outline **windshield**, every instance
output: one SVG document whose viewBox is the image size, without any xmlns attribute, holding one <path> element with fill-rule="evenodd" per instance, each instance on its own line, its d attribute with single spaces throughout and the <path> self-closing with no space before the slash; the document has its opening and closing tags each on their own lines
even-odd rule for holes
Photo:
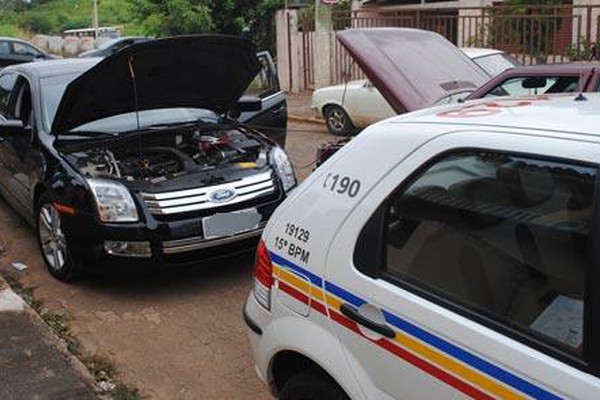
<svg viewBox="0 0 600 400">
<path fill-rule="evenodd" d="M 201 120 L 201 121 L 217 123 L 219 122 L 218 116 L 213 112 L 205 109 L 183 108 L 169 108 L 165 109 L 158 109 L 139 111 L 140 128 L 143 128 L 158 125 L 165 125 L 190 122 Z M 114 133 L 132 131 L 137 129 L 137 119 L 135 111 L 100 119 L 80 126 L 72 130 L 72 132 L 89 132 Z"/>
<path fill-rule="evenodd" d="M 476 58 L 472 59 L 479 66 L 487 73 L 492 77 L 496 76 L 507 69 L 520 65 L 515 59 L 508 55 L 503 53 L 499 53 L 490 55 Z"/>
<path fill-rule="evenodd" d="M 197 108 L 166 108 L 162 109 L 145 110 L 139 113 L 140 128 L 158 125 L 190 122 L 199 120 L 218 123 L 218 116 L 210 110 Z M 50 132 L 61 99 L 68 84 L 80 75 L 80 73 L 75 73 L 45 78 L 40 80 L 42 98 L 44 127 L 46 132 Z M 128 112 L 90 122 L 75 128 L 72 132 L 85 131 L 109 133 L 129 131 L 137 129 L 137 119 L 134 112 Z"/>
<path fill-rule="evenodd" d="M 73 73 L 58 76 L 54 76 L 40 79 L 40 83 L 42 100 L 44 127 L 46 132 L 50 132 L 51 128 L 58 106 L 68 84 L 77 77 L 81 73 Z"/>
</svg>

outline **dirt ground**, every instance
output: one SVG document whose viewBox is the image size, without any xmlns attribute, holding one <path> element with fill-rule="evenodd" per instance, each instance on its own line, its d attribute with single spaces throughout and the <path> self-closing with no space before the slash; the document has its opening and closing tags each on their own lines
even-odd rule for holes
<svg viewBox="0 0 600 400">
<path fill-rule="evenodd" d="M 177 270 L 134 276 L 85 276 L 71 284 L 64 284 L 50 277 L 44 267 L 35 242 L 34 231 L 0 199 L 0 243 L 7 251 L 0 256 L 0 269 L 19 279 L 26 286 L 34 287 L 36 296 L 54 311 L 66 310 L 70 315 L 72 331 L 88 351 L 109 357 L 115 361 L 124 381 L 140 388 L 143 395 L 151 399 L 263 399 L 271 397 L 256 375 L 243 321 L 241 316 L 242 306 L 252 285 L 252 254 L 205 264 L 200 268 Z M 311 172 L 316 150 L 319 144 L 333 139 L 322 126 L 291 122 L 286 146 L 301 180 Z M 11 266 L 11 262 L 24 262 L 29 268 L 24 271 L 17 271 Z"/>
</svg>

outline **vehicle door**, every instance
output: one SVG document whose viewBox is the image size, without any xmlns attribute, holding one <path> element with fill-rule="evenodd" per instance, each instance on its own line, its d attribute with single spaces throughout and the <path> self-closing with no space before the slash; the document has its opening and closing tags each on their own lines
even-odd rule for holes
<svg viewBox="0 0 600 400">
<path fill-rule="evenodd" d="M 587 143 L 491 132 L 457 132 L 430 141 L 394 168 L 356 207 L 332 242 L 326 264 L 328 307 L 334 328 L 367 398 L 434 399 L 493 398 L 600 399 L 596 335 L 597 316 L 591 311 L 598 301 L 591 288 L 597 287 L 598 276 L 592 249 L 598 234 L 593 230 L 599 145 Z"/>
<path fill-rule="evenodd" d="M 22 122 L 24 128 L 22 132 L 17 134 L 13 133 L 9 134 L 0 124 L 0 153 L 2 176 L 0 181 L 3 197 L 24 215 L 31 214 L 31 180 L 35 169 L 37 154 L 33 147 L 33 137 L 35 130 L 34 115 L 30 83 L 22 76 L 18 76 L 10 94 L 5 116 L 6 120 L 17 120 Z M 0 83 L 5 76 L 0 77 Z"/>
<path fill-rule="evenodd" d="M 353 90 L 346 90 L 344 98 L 344 108 L 350 111 L 354 123 L 358 126 L 367 126 L 375 122 L 397 115 L 375 86 L 368 80 L 362 85 Z"/>
<path fill-rule="evenodd" d="M 265 51 L 257 54 L 261 69 L 244 94 L 243 98 L 257 98 L 261 101 L 262 106 L 260 111 L 254 111 L 242 112 L 238 120 L 264 133 L 276 141 L 283 147 L 285 146 L 286 135 L 287 131 L 287 104 L 285 94 L 280 88 L 277 71 L 271 55 Z"/>
<path fill-rule="evenodd" d="M 9 106 L 11 100 L 11 96 L 18 77 L 17 73 L 5 73 L 0 75 L 0 123 L 8 118 Z M 6 162 L 5 162 L 8 144 L 6 142 L 7 136 L 2 134 L 0 127 L 0 188 L 6 185 L 8 173 Z M 0 42 L 0 50 L 1 52 L 2 42 Z"/>
</svg>

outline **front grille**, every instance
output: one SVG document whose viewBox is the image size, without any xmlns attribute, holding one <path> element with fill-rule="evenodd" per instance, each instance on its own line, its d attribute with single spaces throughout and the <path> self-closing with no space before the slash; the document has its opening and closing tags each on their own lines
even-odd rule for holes
<svg viewBox="0 0 600 400">
<path fill-rule="evenodd" d="M 166 215 L 196 211 L 202 210 L 244 202 L 255 198 L 273 193 L 276 189 L 276 184 L 270 171 L 250 176 L 230 183 L 199 188 L 176 191 L 159 193 L 141 193 L 143 200 L 147 205 L 150 212 L 154 215 Z M 236 196 L 230 200 L 225 202 L 212 202 L 208 194 L 221 189 L 230 189 L 232 188 L 236 191 Z"/>
</svg>

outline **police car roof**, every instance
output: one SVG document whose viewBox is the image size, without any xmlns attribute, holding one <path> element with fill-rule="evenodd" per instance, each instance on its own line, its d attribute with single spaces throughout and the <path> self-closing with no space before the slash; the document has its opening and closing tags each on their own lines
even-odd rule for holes
<svg viewBox="0 0 600 400">
<path fill-rule="evenodd" d="M 492 98 L 469 101 L 464 103 L 426 109 L 403 115 L 387 120 L 390 124 L 416 123 L 452 127 L 460 126 L 471 127 L 491 127 L 532 130 L 560 134 L 570 134 L 590 136 L 590 140 L 600 140 L 600 93 L 586 93 L 582 95 L 572 94 L 554 95 L 550 96 L 544 95 L 521 98 Z"/>
</svg>

